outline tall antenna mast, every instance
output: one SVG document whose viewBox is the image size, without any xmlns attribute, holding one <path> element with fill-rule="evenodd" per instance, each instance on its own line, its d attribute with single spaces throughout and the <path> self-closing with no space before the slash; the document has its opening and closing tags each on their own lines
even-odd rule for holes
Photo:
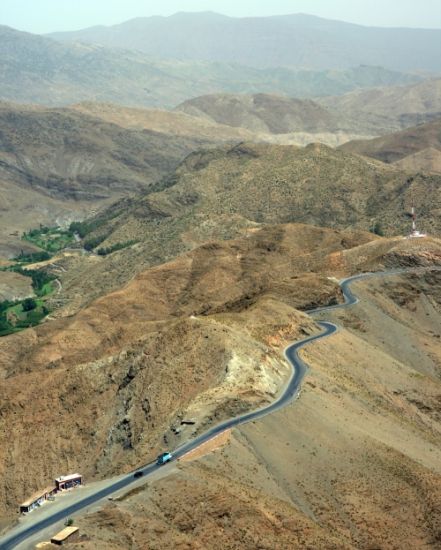
<svg viewBox="0 0 441 550">
<path fill-rule="evenodd" d="M 409 234 L 407 238 L 417 238 L 426 237 L 427 235 L 417 230 L 416 223 L 416 215 L 415 208 L 414 206 L 411 207 L 412 229 L 410 236 Z"/>
</svg>

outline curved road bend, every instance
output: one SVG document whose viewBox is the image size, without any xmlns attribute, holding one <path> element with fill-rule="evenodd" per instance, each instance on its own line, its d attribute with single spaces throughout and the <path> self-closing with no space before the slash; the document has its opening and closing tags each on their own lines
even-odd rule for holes
<svg viewBox="0 0 441 550">
<path fill-rule="evenodd" d="M 338 330 L 337 325 L 329 322 L 317 322 L 324 330 L 320 333 L 306 338 L 291 345 L 286 348 L 284 354 L 293 369 L 290 379 L 280 396 L 271 404 L 256 410 L 225 421 L 190 441 L 177 448 L 173 453 L 174 461 L 227 429 L 261 418 L 286 406 L 298 395 L 301 383 L 308 369 L 307 365 L 298 355 L 299 350 L 305 346 L 317 340 L 329 336 Z M 12 530 L 0 539 L 0 550 L 10 550 L 39 532 L 57 523 L 131 485 L 136 481 L 132 472 L 115 480 L 109 480 L 108 485 L 92 494 L 38 521 L 32 525 L 20 525 Z M 395 275 L 400 273 L 418 271 L 415 269 L 386 271 L 385 272 L 369 273 L 354 276 L 339 282 L 345 301 L 341 304 L 314 309 L 306 313 L 311 314 L 351 306 L 359 302 L 355 294 L 351 291 L 350 286 L 354 281 L 375 276 Z M 147 477 L 163 467 L 150 463 L 139 469 Z"/>
</svg>

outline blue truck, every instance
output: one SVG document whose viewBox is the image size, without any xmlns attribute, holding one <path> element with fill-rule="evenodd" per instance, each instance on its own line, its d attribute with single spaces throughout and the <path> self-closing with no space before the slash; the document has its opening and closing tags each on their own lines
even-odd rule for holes
<svg viewBox="0 0 441 550">
<path fill-rule="evenodd" d="M 158 456 L 156 463 L 158 465 L 162 465 L 167 463 L 171 461 L 173 457 L 171 453 L 169 452 L 165 452 Z"/>
</svg>

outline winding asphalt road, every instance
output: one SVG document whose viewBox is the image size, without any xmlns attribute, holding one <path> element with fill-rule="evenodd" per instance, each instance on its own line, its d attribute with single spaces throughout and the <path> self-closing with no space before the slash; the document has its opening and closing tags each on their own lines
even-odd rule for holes
<svg viewBox="0 0 441 550">
<path fill-rule="evenodd" d="M 321 333 L 308 337 L 289 346 L 284 351 L 285 356 L 293 368 L 290 380 L 281 394 L 272 404 L 223 422 L 173 451 L 173 457 L 174 461 L 226 430 L 260 418 L 276 411 L 284 407 L 295 399 L 299 392 L 301 383 L 308 369 L 307 365 L 299 356 L 300 349 L 315 341 L 329 336 L 338 330 L 337 324 L 321 321 L 317 323 L 324 329 Z M 13 529 L 0 539 L 0 550 L 9 550 L 43 530 L 106 498 L 138 481 L 134 477 L 133 472 L 116 480 L 110 480 L 107 486 L 84 498 L 79 495 L 78 501 L 51 515 L 28 526 L 22 525 Z M 311 315 L 340 308 L 352 306 L 359 300 L 349 287 L 353 282 L 370 277 L 394 275 L 406 272 L 418 271 L 413 269 L 404 270 L 360 274 L 344 280 L 339 283 L 341 287 L 345 302 L 341 304 L 314 309 L 306 312 Z M 154 463 L 150 463 L 136 471 L 142 471 L 145 478 L 162 468 Z"/>
</svg>

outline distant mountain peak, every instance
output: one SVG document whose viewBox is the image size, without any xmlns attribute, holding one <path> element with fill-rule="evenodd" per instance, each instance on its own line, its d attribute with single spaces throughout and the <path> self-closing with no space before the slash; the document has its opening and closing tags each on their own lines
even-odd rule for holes
<svg viewBox="0 0 441 550">
<path fill-rule="evenodd" d="M 218 19 L 231 19 L 231 17 L 212 11 L 207 10 L 207 11 L 190 12 L 180 11 L 168 17 L 170 18 L 174 18 L 187 19 L 195 18 Z"/>
</svg>

